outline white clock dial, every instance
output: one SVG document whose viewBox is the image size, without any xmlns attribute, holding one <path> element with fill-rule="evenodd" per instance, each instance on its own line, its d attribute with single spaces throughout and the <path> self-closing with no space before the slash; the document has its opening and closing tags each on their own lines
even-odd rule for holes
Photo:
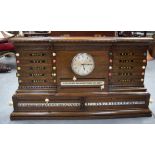
<svg viewBox="0 0 155 155">
<path fill-rule="evenodd" d="M 80 53 L 78 54 L 73 58 L 71 66 L 74 73 L 81 76 L 85 76 L 90 74 L 94 69 L 95 67 L 94 61 L 92 56 L 86 53 Z"/>
</svg>

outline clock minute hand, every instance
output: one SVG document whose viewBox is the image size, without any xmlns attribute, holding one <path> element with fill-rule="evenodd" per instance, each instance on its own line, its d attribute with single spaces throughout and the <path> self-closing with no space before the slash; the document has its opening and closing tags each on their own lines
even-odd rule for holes
<svg viewBox="0 0 155 155">
<path fill-rule="evenodd" d="M 85 65 L 93 65 L 91 64 L 80 64 L 84 66 Z"/>
</svg>

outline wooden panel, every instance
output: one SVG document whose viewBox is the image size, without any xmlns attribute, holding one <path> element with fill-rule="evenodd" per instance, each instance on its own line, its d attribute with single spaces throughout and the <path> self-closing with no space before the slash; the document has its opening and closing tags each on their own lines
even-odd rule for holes
<svg viewBox="0 0 155 155">
<path fill-rule="evenodd" d="M 58 52 L 57 55 L 57 64 L 59 63 L 59 65 L 57 65 L 58 71 L 58 74 L 59 78 L 72 78 L 73 76 L 77 76 L 77 78 L 84 78 L 74 74 L 76 73 L 74 73 L 71 69 L 71 64 L 72 60 L 77 53 L 87 53 L 87 51 L 74 51 L 70 53 L 66 52 Z M 94 59 L 95 64 L 95 68 L 91 74 L 87 76 L 83 77 L 86 78 L 103 78 L 106 74 L 107 76 L 108 70 L 108 65 L 109 67 L 108 60 L 108 56 L 107 51 L 101 51 L 103 52 L 96 51 L 92 51 L 94 52 L 89 52 L 89 53 Z"/>
<path fill-rule="evenodd" d="M 103 81 L 105 82 L 105 86 L 103 91 L 107 91 L 108 87 L 108 77 L 109 63 L 108 65 L 109 60 L 108 51 L 89 51 L 89 53 L 93 58 L 95 63 L 95 67 L 92 73 L 86 76 L 80 76 L 74 73 L 71 68 L 72 58 L 73 60 L 74 56 L 80 52 L 84 52 L 86 51 L 73 51 L 68 54 L 68 53 L 66 50 L 65 52 L 62 51 L 58 52 L 57 53 L 57 79 L 59 87 L 58 86 L 58 91 L 64 92 L 65 91 L 72 91 L 77 92 L 82 91 L 97 91 L 101 92 L 100 87 L 95 88 L 95 86 L 92 86 L 88 88 L 83 89 L 85 88 L 81 86 L 75 86 L 75 88 L 64 88 L 62 89 L 60 85 L 60 82 L 65 81 L 71 81 L 72 83 L 74 75 L 76 78 L 77 76 L 77 81 L 91 81 L 89 80 L 96 81 L 94 80 L 99 81 L 97 80 Z M 81 87 L 83 88 L 78 88 Z M 87 51 L 85 52 L 87 53 Z"/>
</svg>

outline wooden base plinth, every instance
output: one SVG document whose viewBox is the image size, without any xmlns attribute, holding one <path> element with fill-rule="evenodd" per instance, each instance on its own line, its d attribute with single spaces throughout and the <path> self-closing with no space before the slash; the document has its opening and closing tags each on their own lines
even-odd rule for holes
<svg viewBox="0 0 155 155">
<path fill-rule="evenodd" d="M 82 97 L 76 93 L 76 96 L 74 93 L 66 94 L 56 94 L 52 96 L 52 93 L 42 93 L 38 94 L 32 93 L 23 93 L 19 92 L 13 96 L 14 107 L 14 111 L 12 113 L 10 117 L 11 120 L 34 119 L 91 119 L 113 118 L 134 117 L 148 117 L 153 115 L 149 109 L 149 102 L 150 94 L 145 92 L 133 92 L 135 93 L 121 92 L 104 94 L 83 94 L 84 96 Z M 45 99 L 48 99 L 49 103 L 45 103 Z"/>
<path fill-rule="evenodd" d="M 131 109 L 127 110 L 115 110 L 109 111 L 111 110 L 99 112 L 13 112 L 10 117 L 11 120 L 19 120 L 30 119 L 28 120 L 35 119 L 70 119 L 97 119 L 112 118 L 116 118 L 139 117 L 151 117 L 152 115 L 151 111 L 148 109 Z"/>
</svg>

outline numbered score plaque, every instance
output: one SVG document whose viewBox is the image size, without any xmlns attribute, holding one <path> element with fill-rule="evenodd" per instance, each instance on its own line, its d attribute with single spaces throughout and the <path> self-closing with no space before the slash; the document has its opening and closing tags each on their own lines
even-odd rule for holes
<svg viewBox="0 0 155 155">
<path fill-rule="evenodd" d="M 14 110 L 11 115 L 11 120 L 20 119 L 69 119 L 104 118 L 127 117 L 135 117 L 152 116 L 151 112 L 148 107 L 149 103 L 150 95 L 144 86 L 145 69 L 147 64 L 147 51 L 154 42 L 153 38 L 139 38 L 93 37 L 83 37 L 79 38 L 73 37 L 59 37 L 55 38 L 49 37 L 28 37 L 26 38 L 15 38 L 11 39 L 16 48 L 17 75 L 19 84 L 18 90 L 16 92 L 13 96 L 13 100 Z"/>
</svg>

